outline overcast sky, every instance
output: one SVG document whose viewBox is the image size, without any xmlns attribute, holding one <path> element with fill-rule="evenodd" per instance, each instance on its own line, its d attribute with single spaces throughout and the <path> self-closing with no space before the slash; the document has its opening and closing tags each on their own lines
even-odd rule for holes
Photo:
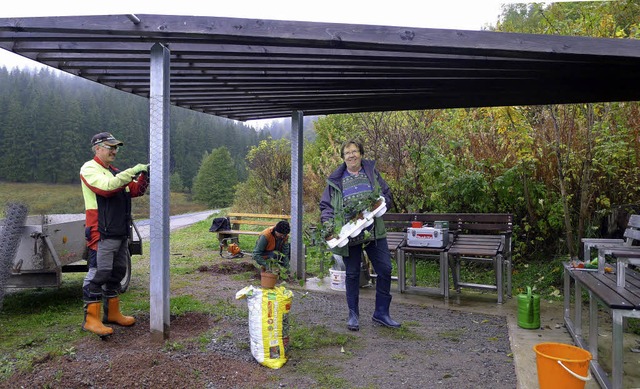
<svg viewBox="0 0 640 389">
<path fill-rule="evenodd" d="M 501 5 L 505 3 L 517 3 L 525 1 L 491 0 L 402 0 L 398 1 L 346 0 L 153 0 L 108 0 L 104 1 L 84 0 L 66 0 L 42 2 L 35 0 L 5 0 L 0 8 L 0 18 L 122 14 L 163 14 L 231 17 L 326 22 L 451 29 L 480 30 L 486 26 L 495 24 L 501 12 Z M 17 65 L 32 64 L 34 63 L 0 49 L 0 66 L 13 67 Z"/>
<path fill-rule="evenodd" d="M 0 9 L 0 17 L 87 15 L 138 13 L 238 17 L 288 20 L 390 25 L 421 27 L 466 29 L 478 30 L 486 23 L 495 22 L 500 12 L 500 4 L 510 1 L 498 0 L 415 0 L 393 1 L 349 0 L 226 0 L 175 0 L 171 1 L 155 0 L 113 0 L 109 1 L 71 0 L 40 2 L 35 6 L 36 0 L 10 0 L 5 2 Z"/>
<path fill-rule="evenodd" d="M 315 1 L 287 0 L 204 0 L 132 0 L 126 1 L 118 0 L 104 1 L 82 0 L 68 0 L 43 2 L 31 0 L 6 0 L 0 8 L 0 18 L 46 16 L 97 15 L 135 13 L 232 17 L 365 24 L 396 26 L 477 30 L 488 24 L 495 24 L 500 13 L 502 0 L 414 0 L 392 1 L 352 0 L 319 0 Z M 0 49 L 0 66 L 13 67 L 19 65 L 34 63 Z"/>
<path fill-rule="evenodd" d="M 518 3 L 524 1 L 484 0 L 410 0 L 390 1 L 354 0 L 181 0 L 108 0 L 104 1 L 84 0 L 37 1 L 33 0 L 5 0 L 0 8 L 0 18 L 122 14 L 162 14 L 231 17 L 326 22 L 433 28 L 472 30 L 481 30 L 484 26 L 496 24 L 501 11 L 501 5 L 505 3 Z M 34 66 L 35 62 L 0 49 L 0 66 L 11 68 L 17 66 Z"/>
</svg>

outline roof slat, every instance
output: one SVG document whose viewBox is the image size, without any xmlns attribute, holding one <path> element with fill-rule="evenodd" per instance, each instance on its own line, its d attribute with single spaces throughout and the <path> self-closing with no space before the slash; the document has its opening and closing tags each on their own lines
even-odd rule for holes
<svg viewBox="0 0 640 389">
<path fill-rule="evenodd" d="M 149 93 L 149 58 L 152 45 L 160 42 L 169 48 L 171 64 L 171 102 L 178 106 L 238 120 L 263 119 L 290 116 L 294 110 L 301 110 L 307 115 L 379 111 L 640 100 L 640 40 L 611 39 L 398 27 L 164 15 L 136 15 L 141 21 L 136 25 L 125 15 L 0 19 L 0 47 L 72 74 L 147 98 Z"/>
</svg>

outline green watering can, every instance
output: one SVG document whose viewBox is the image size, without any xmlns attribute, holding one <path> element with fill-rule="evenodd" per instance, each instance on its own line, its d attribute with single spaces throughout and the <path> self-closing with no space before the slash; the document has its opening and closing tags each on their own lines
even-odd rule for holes
<svg viewBox="0 0 640 389">
<path fill-rule="evenodd" d="M 528 285 L 527 290 L 527 294 L 520 294 L 517 296 L 518 304 L 518 326 L 527 329 L 536 329 L 540 328 L 540 296 L 532 294 L 532 289 Z"/>
</svg>

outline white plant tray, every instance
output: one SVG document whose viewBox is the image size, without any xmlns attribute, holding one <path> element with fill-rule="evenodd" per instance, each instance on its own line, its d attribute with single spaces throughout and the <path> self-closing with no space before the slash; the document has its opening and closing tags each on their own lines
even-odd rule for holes
<svg viewBox="0 0 640 389">
<path fill-rule="evenodd" d="M 372 211 L 363 211 L 363 219 L 359 219 L 355 222 L 350 222 L 344 225 L 341 230 L 338 238 L 334 238 L 326 242 L 329 248 L 344 247 L 348 242 L 350 237 L 357 237 L 363 229 L 374 223 L 374 217 L 380 217 L 387 211 L 386 203 L 383 197 L 381 195 L 382 204 Z"/>
</svg>

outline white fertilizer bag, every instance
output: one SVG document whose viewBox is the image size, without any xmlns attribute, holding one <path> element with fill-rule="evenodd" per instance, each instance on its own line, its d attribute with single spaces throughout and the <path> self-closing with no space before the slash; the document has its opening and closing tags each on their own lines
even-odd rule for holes
<svg viewBox="0 0 640 389">
<path fill-rule="evenodd" d="M 279 285 L 272 289 L 264 289 L 249 285 L 236 293 L 236 299 L 247 299 L 249 315 L 249 330 L 252 356 L 261 364 L 270 368 L 277 369 L 281 367 L 286 363 L 289 343 L 289 331 L 288 314 L 290 310 L 293 296 L 293 292 Z"/>
</svg>

